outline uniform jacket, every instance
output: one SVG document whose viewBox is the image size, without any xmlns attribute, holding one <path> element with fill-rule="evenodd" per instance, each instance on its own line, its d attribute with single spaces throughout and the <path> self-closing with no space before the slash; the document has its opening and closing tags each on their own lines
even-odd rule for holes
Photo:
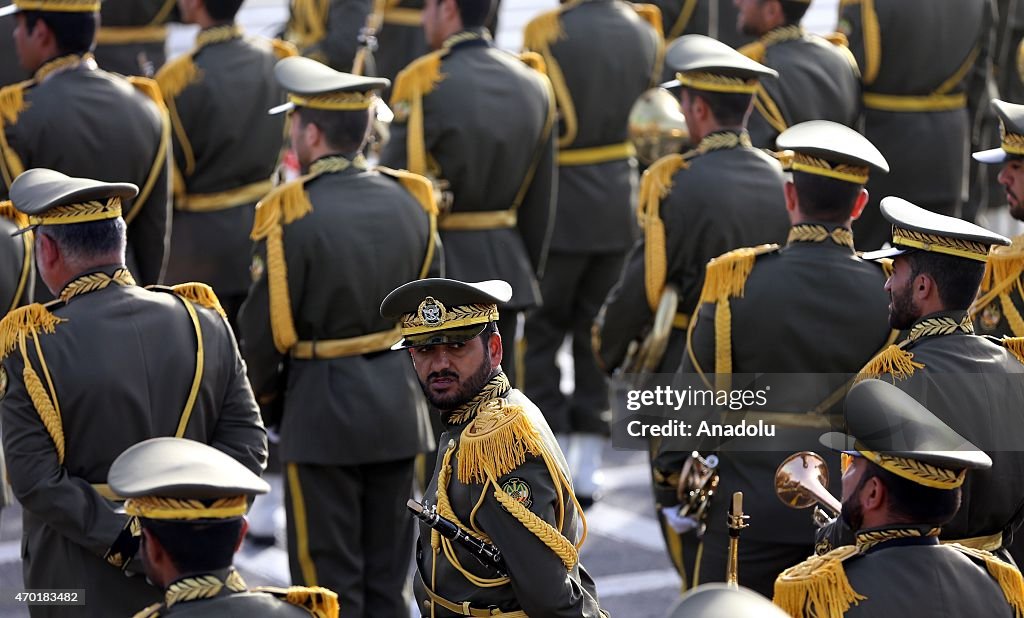
<svg viewBox="0 0 1024 618">
<path fill-rule="evenodd" d="M 387 0 L 382 16 L 382 25 L 377 34 L 378 49 L 374 54 L 377 75 L 394 81 L 398 73 L 412 61 L 428 52 L 421 21 L 424 0 Z"/>
<path fill-rule="evenodd" d="M 1021 316 L 1024 309 L 1024 288 L 1022 284 L 1024 273 L 1024 236 L 1017 236 L 1010 247 L 996 247 L 989 256 L 978 297 L 970 309 L 970 314 L 974 322 L 975 330 L 980 334 L 1001 337 L 1005 336 L 1016 337 L 1024 337 L 1024 320 Z"/>
<path fill-rule="evenodd" d="M 301 55 L 312 58 L 342 72 L 350 72 L 360 43 L 359 38 L 373 4 L 370 0 L 292 0 L 289 19 L 283 38 L 297 47 Z"/>
<path fill-rule="evenodd" d="M 153 76 L 166 62 L 167 22 L 179 20 L 176 0 L 104 0 L 100 10 L 101 25 L 97 33 L 97 44 L 95 52 L 99 65 L 105 70 L 125 75 Z"/>
<path fill-rule="evenodd" d="M 0 203 L 0 312 L 6 313 L 20 306 L 31 302 L 34 283 L 35 283 L 32 232 L 13 237 L 10 235 L 21 227 L 28 225 L 27 218 L 8 204 Z"/>
</svg>

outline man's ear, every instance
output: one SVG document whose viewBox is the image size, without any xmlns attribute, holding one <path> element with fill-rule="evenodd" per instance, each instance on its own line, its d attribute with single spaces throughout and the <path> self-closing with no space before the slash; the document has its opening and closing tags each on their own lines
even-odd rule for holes
<svg viewBox="0 0 1024 618">
<path fill-rule="evenodd" d="M 860 496 L 862 506 L 865 511 L 870 511 L 882 509 L 886 503 L 887 489 L 878 477 L 873 477 L 865 483 Z"/>
<path fill-rule="evenodd" d="M 239 536 L 235 545 L 234 552 L 238 552 L 247 533 L 249 526 L 247 518 L 243 516 Z"/>
<path fill-rule="evenodd" d="M 53 238 L 44 232 L 36 232 L 37 239 L 36 243 L 37 251 L 37 259 L 41 265 L 45 267 L 49 270 L 61 259 L 61 254 L 59 246 Z"/>
<path fill-rule="evenodd" d="M 439 0 L 440 4 L 440 12 L 442 19 L 446 21 L 453 20 L 458 20 L 461 25 L 461 15 L 459 12 L 456 0 Z"/>
<path fill-rule="evenodd" d="M 926 273 L 919 273 L 913 280 L 911 292 L 915 300 L 924 300 L 938 294 L 938 289 L 935 281 L 932 276 Z"/>
<path fill-rule="evenodd" d="M 796 212 L 798 207 L 798 197 L 794 182 L 791 180 L 787 180 L 784 185 L 784 192 L 786 204 L 786 209 L 788 213 L 792 214 Z"/>
<path fill-rule="evenodd" d="M 503 358 L 503 345 L 500 333 L 494 331 L 488 339 L 488 344 L 487 342 L 491 360 L 491 368 L 493 369 L 499 366 Z"/>
</svg>

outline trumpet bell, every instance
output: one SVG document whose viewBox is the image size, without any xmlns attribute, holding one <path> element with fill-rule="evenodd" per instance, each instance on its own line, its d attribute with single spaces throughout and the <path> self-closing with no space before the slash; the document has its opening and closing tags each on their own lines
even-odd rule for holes
<svg viewBox="0 0 1024 618">
<path fill-rule="evenodd" d="M 841 510 L 841 504 L 828 490 L 828 467 L 824 460 L 814 452 L 802 451 L 787 457 L 778 467 L 775 478 L 776 494 L 783 503 L 792 508 L 803 509 L 820 503 L 830 515 L 837 516 Z"/>
<path fill-rule="evenodd" d="M 633 105 L 628 119 L 629 137 L 637 152 L 638 159 L 645 165 L 649 165 L 661 157 L 679 152 L 690 143 L 690 137 L 685 118 L 680 108 L 679 101 L 668 90 L 659 87 L 650 89 L 643 93 Z"/>
</svg>

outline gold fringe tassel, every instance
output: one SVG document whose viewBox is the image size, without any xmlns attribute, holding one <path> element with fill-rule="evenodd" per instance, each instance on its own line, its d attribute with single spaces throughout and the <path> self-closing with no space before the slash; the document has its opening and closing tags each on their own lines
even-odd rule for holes
<svg viewBox="0 0 1024 618">
<path fill-rule="evenodd" d="M 214 310 L 222 316 L 226 318 L 226 314 L 217 297 L 213 289 L 209 285 L 198 282 L 189 282 L 172 286 L 174 293 L 183 298 L 201 306 Z"/>
<path fill-rule="evenodd" d="M 758 253 L 766 251 L 765 246 L 756 248 L 742 248 L 729 252 L 711 260 L 706 267 L 706 275 L 700 298 L 701 303 L 716 303 L 715 324 L 715 362 L 716 388 L 728 390 L 731 386 L 729 375 L 732 371 L 731 322 L 731 309 L 729 299 L 733 297 L 742 297 L 746 281 L 754 266 Z"/>
<path fill-rule="evenodd" d="M 298 51 L 294 44 L 275 38 L 276 39 L 269 39 L 273 50 L 277 58 L 281 59 L 298 55 Z"/>
<path fill-rule="evenodd" d="M 1024 337 L 1004 337 L 1001 341 L 1006 350 L 1010 352 L 1014 356 L 1022 363 L 1024 363 Z"/>
<path fill-rule="evenodd" d="M 990 553 L 985 552 L 984 560 L 989 574 L 995 579 L 1002 591 L 1008 603 L 1013 607 L 1016 617 L 1020 618 L 1024 613 L 1024 579 L 1017 568 Z"/>
<path fill-rule="evenodd" d="M 522 62 L 531 68 L 543 74 L 547 75 L 547 65 L 542 55 L 536 52 L 530 51 L 525 51 L 520 53 L 519 57 Z"/>
<path fill-rule="evenodd" d="M 785 570 L 775 581 L 773 602 L 794 618 L 810 617 L 818 618 L 842 616 L 852 606 L 867 598 L 854 590 L 847 577 L 841 561 L 857 553 L 856 547 L 846 546 L 836 549 L 822 556 L 815 556 L 798 565 Z"/>
<path fill-rule="evenodd" d="M 160 90 L 165 98 L 175 98 L 189 85 L 199 79 L 199 71 L 193 61 L 191 54 L 186 54 L 165 64 L 158 72 L 155 77 Z"/>
<path fill-rule="evenodd" d="M 266 238 L 273 227 L 288 224 L 303 217 L 312 211 L 312 205 L 304 189 L 304 177 L 286 184 L 272 192 L 257 205 L 253 227 L 250 237 L 254 240 L 260 240 Z"/>
<path fill-rule="evenodd" d="M 421 57 L 400 72 L 396 78 L 390 105 L 394 108 L 407 104 L 409 110 L 407 130 L 407 167 L 412 173 L 423 174 L 427 173 L 427 156 L 424 135 L 424 126 L 422 98 L 431 92 L 444 78 L 441 69 L 442 57 L 447 52 L 438 50 Z"/>
<path fill-rule="evenodd" d="M 9 85 L 0 90 L 0 127 L 3 123 L 14 124 L 17 120 L 18 116 L 25 110 L 26 106 L 24 99 L 24 90 L 32 82 L 29 80 L 18 83 Z"/>
<path fill-rule="evenodd" d="M 502 489 L 492 477 L 491 482 L 494 488 L 494 495 L 500 504 L 542 542 L 557 555 L 568 571 L 578 564 L 578 551 L 575 545 L 563 536 L 560 532 Z M 561 490 L 556 487 L 556 492 Z"/>
<path fill-rule="evenodd" d="M 0 359 L 7 356 L 13 349 L 21 335 L 39 332 L 53 333 L 57 324 L 64 321 L 53 314 L 41 304 L 36 303 L 16 309 L 7 314 L 0 322 Z"/>
<path fill-rule="evenodd" d="M 683 155 L 675 154 L 661 158 L 644 172 L 640 186 L 639 207 L 637 213 L 639 226 L 644 230 L 645 244 L 645 287 L 648 304 L 653 313 L 657 309 L 667 276 L 667 266 L 666 243 L 664 226 L 659 213 L 661 202 L 671 191 L 676 173 L 689 167 Z"/>
<path fill-rule="evenodd" d="M 464 431 L 460 443 L 457 476 L 462 484 L 484 484 L 489 477 L 497 478 L 510 472 L 525 462 L 527 454 L 540 455 L 542 450 L 540 437 L 521 407 L 504 404 L 503 400 L 492 400 L 500 402 L 500 407 L 490 412 L 482 408 L 477 417 Z M 484 430 L 477 430 L 476 426 L 488 427 Z"/>
<path fill-rule="evenodd" d="M 1024 320 L 1014 304 L 1010 295 L 1014 290 L 1024 300 L 1024 284 L 1021 280 L 1021 275 L 1024 270 L 1024 236 L 1017 236 L 1010 247 L 1000 247 L 993 250 L 987 260 L 978 295 L 968 312 L 973 320 L 989 305 L 997 301 L 1001 303 L 1004 316 L 1014 335 L 1024 336 Z"/>
<path fill-rule="evenodd" d="M 633 3 L 632 6 L 637 14 L 654 28 L 657 33 L 663 33 L 663 22 L 661 10 L 657 5 L 644 3 Z"/>
<path fill-rule="evenodd" d="M 337 593 L 322 587 L 308 587 L 292 586 L 287 589 L 286 599 L 288 603 L 306 608 L 312 615 L 318 618 L 337 618 L 340 610 Z"/>
<path fill-rule="evenodd" d="M 27 227 L 29 224 L 29 220 L 27 215 L 15 209 L 12 202 L 8 200 L 6 201 L 0 201 L 0 217 L 5 218 L 15 223 L 15 225 L 19 228 Z"/>
<path fill-rule="evenodd" d="M 913 361 L 914 354 L 907 351 L 900 346 L 895 344 L 889 346 L 873 358 L 860 370 L 857 381 L 870 378 L 877 378 L 883 374 L 888 373 L 896 380 L 904 380 L 912 376 L 915 370 L 925 368 L 923 363 Z"/>
<path fill-rule="evenodd" d="M 541 14 L 529 22 L 523 32 L 523 45 L 526 50 L 542 50 L 566 36 L 561 24 L 560 18 L 562 9 L 556 9 Z"/>
</svg>

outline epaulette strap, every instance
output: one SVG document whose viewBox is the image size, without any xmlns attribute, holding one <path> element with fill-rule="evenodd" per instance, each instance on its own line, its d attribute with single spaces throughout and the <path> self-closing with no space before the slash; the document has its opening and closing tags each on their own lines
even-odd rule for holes
<svg viewBox="0 0 1024 618">
<path fill-rule="evenodd" d="M 989 574 L 999 585 L 1008 603 L 1015 610 L 1015 616 L 1024 616 L 1024 579 L 1018 568 L 994 555 L 990 552 L 978 549 L 969 548 L 959 544 L 954 543 L 948 545 L 970 557 L 983 562 Z"/>
<path fill-rule="evenodd" d="M 151 605 L 133 615 L 133 618 L 156 618 L 160 616 L 160 612 L 164 607 L 164 603 L 160 602 Z"/>
<path fill-rule="evenodd" d="M 304 188 L 305 178 L 299 178 L 275 189 L 257 204 L 251 238 L 255 240 L 265 239 L 274 226 L 287 225 L 305 216 L 312 211 L 312 205 Z"/>
<path fill-rule="evenodd" d="M 530 423 L 522 407 L 509 404 L 505 399 L 496 398 L 482 404 L 475 418 L 463 431 L 459 446 L 457 478 L 462 484 L 483 484 L 490 478 L 496 478 L 506 475 L 526 461 L 527 454 L 538 456 L 542 454 L 542 439 L 536 428 Z"/>
<path fill-rule="evenodd" d="M 844 546 L 835 549 L 822 556 L 813 556 L 798 565 L 786 569 L 776 578 L 773 602 L 794 618 L 809 617 L 828 617 L 841 616 L 854 605 L 867 598 L 853 590 L 842 563 L 859 553 L 855 546 Z"/>
<path fill-rule="evenodd" d="M 754 41 L 739 48 L 738 51 L 745 56 L 759 63 L 764 61 L 767 49 L 766 45 L 760 41 Z"/>
<path fill-rule="evenodd" d="M 405 190 L 409 192 L 420 204 L 424 211 L 433 216 L 439 213 L 432 184 L 428 178 L 405 170 L 394 169 L 378 165 L 375 169 L 379 172 L 397 179 Z"/>
<path fill-rule="evenodd" d="M 657 33 L 663 33 L 663 22 L 661 10 L 657 5 L 644 3 L 633 3 L 632 6 L 637 14 L 654 28 Z"/>
<path fill-rule="evenodd" d="M 172 286 L 173 292 L 182 298 L 206 308 L 214 310 L 222 316 L 226 318 L 226 314 L 217 297 L 212 287 L 206 284 L 198 282 L 189 282 Z"/>
<path fill-rule="evenodd" d="M 27 215 L 14 208 L 13 203 L 8 200 L 0 201 L 0 217 L 5 218 L 13 222 L 19 228 L 23 228 L 29 226 L 29 220 Z"/>
<path fill-rule="evenodd" d="M 165 101 L 159 85 L 155 80 L 146 77 L 136 76 L 127 76 L 128 81 L 138 90 L 144 94 L 161 108 L 165 108 Z"/>
<path fill-rule="evenodd" d="M 194 62 L 191 54 L 185 54 L 166 63 L 157 73 L 155 78 L 160 90 L 165 98 L 175 98 L 188 86 L 199 79 L 200 73 Z"/>
<path fill-rule="evenodd" d="M 319 586 L 315 587 L 294 586 L 283 588 L 266 586 L 252 588 L 252 592 L 260 592 L 270 594 L 293 605 L 304 608 L 317 618 L 337 618 L 340 610 L 337 594 L 330 590 Z"/>
<path fill-rule="evenodd" d="M 531 68 L 543 74 L 547 75 L 547 65 L 542 55 L 533 51 L 525 51 L 520 53 L 519 57 L 522 62 Z"/>
<path fill-rule="evenodd" d="M 890 374 L 894 380 L 904 380 L 913 375 L 914 371 L 925 367 L 924 363 L 913 361 L 914 355 L 905 349 L 902 344 L 894 344 L 889 346 L 874 357 L 858 372 L 857 382 L 866 379 L 877 378 L 886 373 Z"/>
<path fill-rule="evenodd" d="M 1005 337 L 1000 340 L 1005 349 L 1015 357 L 1022 363 L 1024 363 L 1024 337 Z"/>
<path fill-rule="evenodd" d="M 438 50 L 420 57 L 400 72 L 396 78 L 391 99 L 391 106 L 396 109 L 396 116 L 407 116 L 407 166 L 413 173 L 424 174 L 427 170 L 427 157 L 424 134 L 423 104 L 421 99 L 434 90 L 437 84 L 444 80 L 444 76 L 441 72 L 442 59 L 447 50 Z"/>
<path fill-rule="evenodd" d="M 561 13 L 563 9 L 559 8 L 542 13 L 530 21 L 523 30 L 523 45 L 526 50 L 543 50 L 555 42 L 565 37 L 565 33 L 561 25 Z"/>
<path fill-rule="evenodd" d="M 639 205 L 637 213 L 639 226 L 644 230 L 645 244 L 645 288 L 648 304 L 652 312 L 656 311 L 667 276 L 667 264 L 666 243 L 664 225 L 659 213 L 661 200 L 667 197 L 672 188 L 675 174 L 689 166 L 684 155 L 674 154 L 659 159 L 644 172 L 640 186 Z"/>
<path fill-rule="evenodd" d="M 35 303 L 10 311 L 0 322 L 0 359 L 6 357 L 13 349 L 22 335 L 28 335 L 40 332 L 49 333 L 54 333 L 56 325 L 64 321 L 53 314 L 43 304 Z"/>
<path fill-rule="evenodd" d="M 277 58 L 281 59 L 298 55 L 298 50 L 294 44 L 280 39 L 275 38 L 270 40 L 273 50 Z"/>
</svg>

